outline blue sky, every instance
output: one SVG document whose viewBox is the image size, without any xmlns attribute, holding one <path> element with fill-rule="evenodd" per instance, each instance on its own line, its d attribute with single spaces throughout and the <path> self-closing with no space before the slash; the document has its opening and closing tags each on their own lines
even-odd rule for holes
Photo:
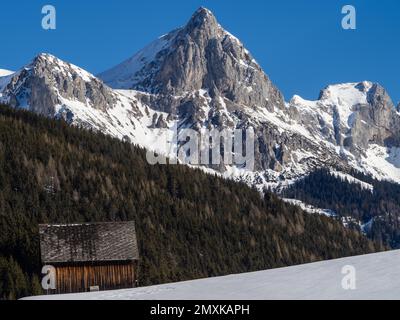
<svg viewBox="0 0 400 320">
<path fill-rule="evenodd" d="M 243 42 L 273 81 L 283 92 L 287 101 L 295 93 L 309 99 L 316 99 L 321 88 L 331 83 L 348 82 L 367 80 L 381 83 L 387 90 L 396 104 L 400 99 L 400 2 L 396 0 L 285 0 L 279 1 L 257 0 L 214 0 L 210 1 L 184 0 L 153 0 L 149 1 L 127 0 L 100 1 L 86 0 L 14 0 L 1 3 L 0 26 L 1 30 L 0 68 L 17 69 L 31 60 L 37 53 L 48 52 L 84 68 L 95 74 L 103 71 L 129 57 L 157 37 L 185 23 L 199 6 L 204 6 L 212 10 L 223 27 L 238 37 Z M 57 30 L 47 32 L 41 28 L 41 7 L 46 4 L 53 4 L 57 10 Z M 341 26 L 341 7 L 346 4 L 354 5 L 357 11 L 357 30 L 343 30 Z"/>
</svg>

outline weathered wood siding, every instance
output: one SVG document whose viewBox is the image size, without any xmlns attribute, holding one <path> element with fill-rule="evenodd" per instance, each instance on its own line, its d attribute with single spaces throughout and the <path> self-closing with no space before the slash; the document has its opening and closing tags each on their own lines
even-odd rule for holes
<svg viewBox="0 0 400 320">
<path fill-rule="evenodd" d="M 56 290 L 50 293 L 68 293 L 85 292 L 89 291 L 91 286 L 98 286 L 100 290 L 131 288 L 135 286 L 136 276 L 135 263 L 131 262 L 119 262 L 111 263 L 83 263 L 79 264 L 75 263 L 67 264 L 53 265 L 56 269 Z"/>
</svg>

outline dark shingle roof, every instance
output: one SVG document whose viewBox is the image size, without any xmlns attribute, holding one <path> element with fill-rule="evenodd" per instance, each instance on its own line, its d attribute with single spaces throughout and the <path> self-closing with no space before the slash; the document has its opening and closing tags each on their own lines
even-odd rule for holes
<svg viewBox="0 0 400 320">
<path fill-rule="evenodd" d="M 120 261 L 135 260 L 139 258 L 136 236 L 135 225 L 133 221 L 129 222 L 92 223 L 76 224 L 63 224 L 39 225 L 41 254 L 42 262 L 48 264 L 52 263 L 75 262 L 102 261 Z"/>
</svg>

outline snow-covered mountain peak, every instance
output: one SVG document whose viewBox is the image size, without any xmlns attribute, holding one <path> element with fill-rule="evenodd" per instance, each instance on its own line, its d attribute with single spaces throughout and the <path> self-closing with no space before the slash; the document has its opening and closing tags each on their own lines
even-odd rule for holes
<svg viewBox="0 0 400 320">
<path fill-rule="evenodd" d="M 51 54 L 46 52 L 43 52 L 36 55 L 33 60 L 42 60 L 57 61 L 61 61 L 61 59 L 60 59 L 55 56 Z"/>
<path fill-rule="evenodd" d="M 315 102 L 310 100 L 305 99 L 298 95 L 293 95 L 293 96 L 289 102 L 289 105 L 304 106 L 308 104 Z"/>
<path fill-rule="evenodd" d="M 13 71 L 8 70 L 4 69 L 0 69 L 0 100 L 2 96 L 2 93 L 1 93 L 3 90 L 8 84 L 11 80 L 15 72 Z"/>
<path fill-rule="evenodd" d="M 86 82 L 95 81 L 99 81 L 95 76 L 83 69 L 79 67 L 68 62 L 62 60 L 51 54 L 47 53 L 39 53 L 33 60 L 31 64 L 26 67 L 27 68 L 32 67 L 36 68 L 37 72 L 45 72 L 46 67 L 51 67 L 55 71 L 63 73 L 72 79 L 79 77 Z"/>
<path fill-rule="evenodd" d="M 188 31 L 198 28 L 214 28 L 218 26 L 217 20 L 213 13 L 208 9 L 204 7 L 200 7 L 200 8 L 196 10 L 187 24 L 185 28 Z"/>
<path fill-rule="evenodd" d="M 367 104 L 367 96 L 369 91 L 374 85 L 373 83 L 366 81 L 362 82 L 356 83 L 346 83 L 331 85 L 328 86 L 321 92 L 319 100 L 321 100 L 327 103 L 331 103 L 340 106 L 353 106 L 359 104 Z"/>
<path fill-rule="evenodd" d="M 360 109 L 361 106 L 370 107 L 376 106 L 377 102 L 381 102 L 383 107 L 387 109 L 392 109 L 393 105 L 390 98 L 384 88 L 380 84 L 367 81 L 362 82 L 346 83 L 335 84 L 329 85 L 322 90 L 321 91 L 318 100 L 308 100 L 303 98 L 298 95 L 294 95 L 290 101 L 289 105 L 301 107 L 322 106 L 329 107 L 330 109 L 354 111 L 356 109 Z"/>
<path fill-rule="evenodd" d="M 291 100 L 289 106 L 293 119 L 309 132 L 315 142 L 319 141 L 339 155 L 338 163 L 342 162 L 347 167 L 351 167 L 380 179 L 387 179 L 400 182 L 400 167 L 398 161 L 400 146 L 400 116 L 386 91 L 381 85 L 367 81 L 355 83 L 346 83 L 331 85 L 322 90 L 319 99 L 314 101 L 309 101 L 295 95 Z"/>
<path fill-rule="evenodd" d="M 197 15 L 199 15 L 207 17 L 214 17 L 215 19 L 214 13 L 213 15 L 212 11 L 205 7 L 201 6 L 195 11 L 194 16 Z"/>
<path fill-rule="evenodd" d="M 131 89 L 153 93 L 159 93 L 161 85 L 157 75 L 163 67 L 165 61 L 181 44 L 186 45 L 188 41 L 192 41 L 206 30 L 214 35 L 220 28 L 213 13 L 204 7 L 200 7 L 192 16 L 185 26 L 176 29 L 158 38 L 128 59 L 116 66 L 98 75 L 101 79 L 111 87 L 115 89 Z"/>
<path fill-rule="evenodd" d="M 200 7 L 192 16 L 184 28 L 184 33 L 193 36 L 197 32 L 202 31 L 207 31 L 210 35 L 214 35 L 214 32 L 219 31 L 219 25 L 216 18 L 212 12 L 204 7 Z"/>
<path fill-rule="evenodd" d="M 4 69 L 0 69 L 0 77 L 3 77 L 8 76 L 14 73 L 14 71 L 12 71 Z"/>
<path fill-rule="evenodd" d="M 110 88 L 93 75 L 79 67 L 64 61 L 50 54 L 43 53 L 36 56 L 32 61 L 17 72 L 6 77 L 0 77 L 0 103 L 6 103 L 13 107 L 28 110 L 53 118 L 61 118 L 74 125 L 99 131 L 124 140 L 146 147 L 152 148 L 158 138 L 150 128 L 156 128 L 168 125 L 167 115 L 151 110 L 137 99 L 135 91 L 121 92 Z M 3 87 L 1 80 L 7 78 L 7 83 Z"/>
<path fill-rule="evenodd" d="M 45 64 L 49 65 L 49 64 L 62 66 L 68 63 L 49 53 L 40 53 L 36 55 L 31 62 L 31 63 L 24 67 L 24 68 L 28 69 L 32 67 L 34 67 L 41 64 Z"/>
<path fill-rule="evenodd" d="M 61 60 L 51 54 L 43 53 L 38 55 L 27 65 L 14 74 L 10 75 L 8 82 L 2 89 L 0 102 L 4 102 L 16 107 L 27 109 L 48 116 L 54 116 L 61 105 L 68 105 L 67 101 L 75 101 L 86 105 L 90 105 L 97 109 L 105 110 L 115 104 L 116 94 L 101 81 L 83 69 L 69 63 Z"/>
<path fill-rule="evenodd" d="M 116 89 L 131 89 L 152 94 L 157 97 L 153 104 L 154 108 L 159 108 L 174 113 L 180 113 L 184 117 L 190 119 L 201 119 L 207 122 L 219 125 L 226 123 L 233 124 L 229 110 L 260 109 L 274 110 L 274 108 L 283 109 L 284 105 L 283 97 L 279 90 L 274 86 L 250 53 L 239 40 L 221 27 L 214 16 L 208 9 L 200 8 L 192 16 L 184 27 L 171 32 L 157 40 L 121 64 L 99 75 L 108 85 Z M 202 91 L 208 92 L 207 106 L 204 107 L 204 101 L 197 101 L 195 93 Z M 219 110 L 218 114 L 211 114 L 205 114 L 205 110 Z M 179 97 L 179 100 L 171 101 L 171 97 Z M 207 121 L 208 115 L 214 118 Z M 191 123 L 197 128 L 197 123 Z"/>
</svg>

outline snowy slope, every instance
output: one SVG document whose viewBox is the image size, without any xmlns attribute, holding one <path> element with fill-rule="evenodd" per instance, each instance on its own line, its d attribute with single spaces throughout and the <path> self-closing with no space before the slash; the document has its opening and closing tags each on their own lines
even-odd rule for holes
<svg viewBox="0 0 400 320">
<path fill-rule="evenodd" d="M 166 50 L 169 46 L 171 41 L 179 30 L 178 29 L 166 35 L 160 37 L 148 45 L 133 56 L 110 70 L 99 74 L 99 77 L 112 88 L 128 89 L 132 89 L 136 83 L 143 81 L 147 77 L 156 70 L 151 70 L 152 68 L 156 68 L 156 64 L 157 56 L 162 50 Z M 147 66 L 150 64 L 154 65 L 151 67 Z"/>
<path fill-rule="evenodd" d="M 361 165 L 365 168 L 366 172 L 370 174 L 375 178 L 379 180 L 387 180 L 396 182 L 400 183 L 400 147 L 388 147 L 382 146 L 375 144 L 371 144 L 368 148 L 365 155 L 361 157 Z"/>
<path fill-rule="evenodd" d="M 325 105 L 329 105 L 336 106 L 338 110 L 339 115 L 339 119 L 344 125 L 348 127 L 352 127 L 354 118 L 353 115 L 353 107 L 360 104 L 368 104 L 367 97 L 368 91 L 372 88 L 373 84 L 367 81 L 365 81 L 361 83 L 348 83 L 333 85 L 328 86 L 323 92 L 320 99 Z"/>
<path fill-rule="evenodd" d="M 27 299 L 48 299 L 117 300 L 184 300 L 197 299 L 201 300 L 210 299 L 223 300 L 230 299 L 234 300 L 249 299 L 253 300 L 270 299 L 355 299 L 400 299 L 400 291 L 400 250 L 340 259 L 278 269 L 213 278 L 132 289 L 90 293 L 32 297 Z M 356 290 L 345 290 L 342 286 L 342 281 L 345 276 L 342 272 L 344 266 L 354 266 L 356 273 Z"/>
<path fill-rule="evenodd" d="M 0 69 L 0 77 L 6 76 L 10 75 L 14 73 L 14 71 L 12 71 L 4 69 Z"/>
<path fill-rule="evenodd" d="M 315 214 L 325 215 L 329 217 L 335 217 L 336 213 L 333 211 L 329 209 L 321 209 L 305 203 L 300 200 L 294 199 L 283 198 L 282 200 L 287 203 L 300 207 L 303 210 L 308 213 Z"/>
<path fill-rule="evenodd" d="M 0 69 L 0 98 L 1 96 L 1 92 L 5 86 L 9 83 L 14 73 L 15 72 L 3 69 Z"/>
<path fill-rule="evenodd" d="M 370 184 L 355 178 L 354 177 L 350 175 L 345 173 L 332 170 L 329 172 L 334 176 L 341 179 L 343 181 L 345 181 L 352 184 L 356 184 L 360 185 L 362 189 L 371 190 L 369 191 L 373 192 L 374 186 Z"/>
</svg>

